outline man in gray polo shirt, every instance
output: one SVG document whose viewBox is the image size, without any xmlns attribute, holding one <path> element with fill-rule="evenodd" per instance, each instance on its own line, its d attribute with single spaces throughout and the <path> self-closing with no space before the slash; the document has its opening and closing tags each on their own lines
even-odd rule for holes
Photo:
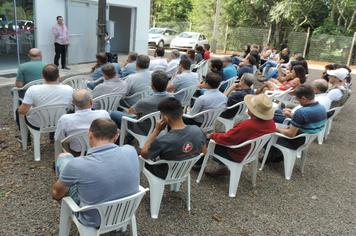
<svg viewBox="0 0 356 236">
<path fill-rule="evenodd" d="M 101 69 L 102 72 L 104 77 L 105 78 L 104 83 L 97 85 L 92 92 L 92 95 L 93 99 L 94 99 L 102 95 L 105 95 L 111 93 L 126 93 L 127 87 L 126 82 L 121 79 L 122 78 L 117 78 L 117 72 L 113 64 L 105 64 Z M 93 109 L 100 109 L 100 104 L 99 102 L 95 102 L 93 106 Z"/>
<path fill-rule="evenodd" d="M 187 59 L 181 59 L 179 63 L 179 70 L 173 77 L 167 87 L 167 92 L 177 92 L 185 88 L 190 87 L 196 85 L 198 85 L 199 81 L 198 76 L 197 74 L 190 71 L 191 62 Z M 175 97 L 181 101 L 183 98 L 184 94 L 180 94 Z"/>
<path fill-rule="evenodd" d="M 58 156 L 56 168 L 59 174 L 59 180 L 53 185 L 52 192 L 53 198 L 60 203 L 63 197 L 70 196 L 80 207 L 99 204 L 105 202 L 122 198 L 129 196 L 138 192 L 139 188 L 139 166 L 137 152 L 132 146 L 127 145 L 119 147 L 113 143 L 118 139 L 117 129 L 117 125 L 111 120 L 107 118 L 101 118 L 93 121 L 88 132 L 91 147 L 88 151 L 88 155 L 75 158 L 70 153 L 63 153 Z M 81 223 L 87 226 L 96 227 L 100 226 L 100 217 L 97 210 L 91 210 L 79 214 L 78 219 Z"/>
<path fill-rule="evenodd" d="M 130 96 L 138 92 L 151 88 L 151 76 L 152 72 L 147 70 L 150 64 L 150 58 L 146 55 L 141 54 L 137 58 L 136 63 L 136 67 L 137 73 L 127 76 L 125 80 L 127 84 L 126 96 Z M 120 104 L 124 106 L 129 107 L 136 103 L 139 99 L 138 96 L 137 98 L 125 99 L 126 100 L 120 102 Z"/>
<path fill-rule="evenodd" d="M 146 98 L 143 98 L 137 101 L 134 105 L 129 108 L 129 114 L 123 113 L 125 112 L 115 111 L 111 113 L 111 118 L 115 121 L 119 128 L 121 128 L 121 121 L 123 116 L 129 117 L 135 119 L 139 118 L 151 113 L 158 111 L 157 108 L 159 102 L 165 98 L 170 97 L 175 97 L 171 94 L 167 94 L 166 89 L 168 82 L 168 77 L 165 72 L 159 71 L 153 71 L 151 81 L 151 86 L 154 92 L 154 93 L 150 95 Z M 137 126 L 132 126 L 128 128 L 133 129 L 136 132 L 142 134 L 147 134 L 151 126 L 150 120 L 146 120 L 148 121 L 143 122 Z M 126 136 L 129 140 L 133 140 L 133 136 Z"/>
</svg>

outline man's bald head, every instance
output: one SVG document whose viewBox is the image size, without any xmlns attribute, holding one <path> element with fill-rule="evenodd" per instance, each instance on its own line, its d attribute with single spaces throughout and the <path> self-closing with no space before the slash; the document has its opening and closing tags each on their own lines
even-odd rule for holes
<svg viewBox="0 0 356 236">
<path fill-rule="evenodd" d="M 314 80 L 311 84 L 311 86 L 315 89 L 315 93 L 318 94 L 326 93 L 328 89 L 328 84 L 326 80 L 322 79 L 318 79 Z"/>
<path fill-rule="evenodd" d="M 91 93 L 87 90 L 86 89 L 82 89 L 77 91 L 72 95 L 74 105 L 76 105 L 79 110 L 91 108 L 92 106 L 92 97 Z"/>
<path fill-rule="evenodd" d="M 29 53 L 28 57 L 29 55 L 30 60 L 40 60 L 42 59 L 42 55 L 41 50 L 40 50 L 36 48 L 31 48 L 33 49 L 30 49 Z"/>
</svg>

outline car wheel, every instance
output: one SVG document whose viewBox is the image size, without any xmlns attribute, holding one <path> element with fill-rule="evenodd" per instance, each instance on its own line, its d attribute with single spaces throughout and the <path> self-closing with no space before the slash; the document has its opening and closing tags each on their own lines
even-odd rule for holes
<svg viewBox="0 0 356 236">
<path fill-rule="evenodd" d="M 161 41 L 159 41 L 158 46 L 160 47 L 164 47 L 164 43 L 161 39 Z"/>
</svg>

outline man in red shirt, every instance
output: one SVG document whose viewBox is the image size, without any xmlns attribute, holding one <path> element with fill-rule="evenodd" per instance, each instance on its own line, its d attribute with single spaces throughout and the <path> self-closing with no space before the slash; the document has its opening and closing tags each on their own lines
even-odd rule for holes
<svg viewBox="0 0 356 236">
<path fill-rule="evenodd" d="M 272 107 L 272 101 L 268 96 L 264 94 L 258 95 L 245 95 L 244 100 L 248 108 L 248 115 L 252 118 L 237 124 L 226 133 L 212 133 L 206 137 L 212 139 L 219 144 L 226 145 L 237 145 L 249 140 L 254 139 L 269 133 L 274 133 L 276 128 L 273 118 L 274 113 Z M 242 148 L 234 149 L 227 148 L 216 144 L 215 152 L 220 156 L 232 161 L 240 163 L 248 152 L 250 148 L 250 144 Z M 229 170 L 226 165 L 214 158 L 212 159 L 218 162 L 219 166 L 217 169 L 205 172 L 206 175 L 211 176 L 220 176 L 229 175 Z"/>
</svg>

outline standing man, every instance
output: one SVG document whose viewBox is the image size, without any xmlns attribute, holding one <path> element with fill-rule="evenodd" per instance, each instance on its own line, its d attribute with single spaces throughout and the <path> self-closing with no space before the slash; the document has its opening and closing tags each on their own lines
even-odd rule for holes
<svg viewBox="0 0 356 236">
<path fill-rule="evenodd" d="M 66 66 L 66 55 L 67 47 L 70 46 L 69 35 L 67 28 L 63 23 L 63 19 L 62 16 L 57 16 L 57 24 L 55 24 L 52 28 L 52 32 L 55 38 L 54 40 L 55 50 L 54 64 L 58 67 L 59 65 L 59 59 L 61 56 L 61 61 L 62 69 L 71 69 Z"/>
</svg>

